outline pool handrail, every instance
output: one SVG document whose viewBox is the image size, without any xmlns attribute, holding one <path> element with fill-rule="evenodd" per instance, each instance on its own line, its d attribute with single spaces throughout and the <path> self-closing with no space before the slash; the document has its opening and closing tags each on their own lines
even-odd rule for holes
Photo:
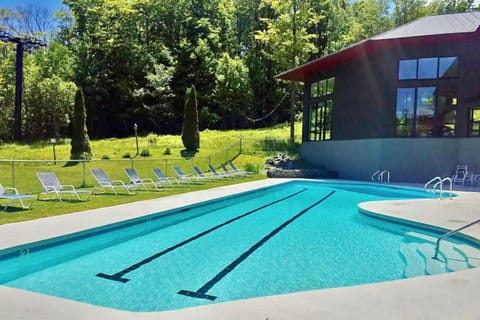
<svg viewBox="0 0 480 320">
<path fill-rule="evenodd" d="M 440 176 L 436 176 L 429 181 L 424 185 L 424 189 L 428 192 L 429 192 L 428 186 L 435 182 L 436 182 L 433 186 L 432 193 L 436 194 L 437 192 L 439 195 L 441 200 L 443 198 L 444 193 L 443 188 L 443 184 L 446 182 L 450 183 L 449 184 L 449 198 L 452 199 L 453 193 L 453 186 L 452 179 L 448 177 L 443 178 L 443 180 Z"/>
<path fill-rule="evenodd" d="M 442 235 L 437 239 L 436 244 L 435 253 L 433 257 L 433 259 L 437 259 L 438 261 L 438 256 L 440 244 L 440 241 L 459 232 L 460 231 L 469 227 L 479 222 L 480 222 L 480 219 L 478 219 L 474 221 L 460 227 L 454 230 L 448 232 Z"/>
</svg>

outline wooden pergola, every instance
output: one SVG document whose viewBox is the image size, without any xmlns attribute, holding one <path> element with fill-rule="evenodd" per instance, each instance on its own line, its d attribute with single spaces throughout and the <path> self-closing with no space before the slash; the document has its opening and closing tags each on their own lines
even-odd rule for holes
<svg viewBox="0 0 480 320">
<path fill-rule="evenodd" d="M 33 38 L 28 38 L 24 37 L 14 36 L 4 30 L 0 30 L 0 41 L 14 43 L 16 44 L 16 69 L 15 92 L 14 124 L 13 133 L 14 139 L 18 141 L 22 139 L 21 120 L 21 110 L 23 87 L 23 53 L 26 51 L 30 51 L 47 45 L 43 41 Z"/>
</svg>

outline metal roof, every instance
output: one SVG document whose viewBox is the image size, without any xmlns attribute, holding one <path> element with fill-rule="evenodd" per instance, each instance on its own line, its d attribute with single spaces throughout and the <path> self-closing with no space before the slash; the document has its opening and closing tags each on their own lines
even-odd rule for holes
<svg viewBox="0 0 480 320">
<path fill-rule="evenodd" d="M 410 37 L 435 35 L 474 32 L 478 30 L 480 25 L 480 12 L 470 12 L 466 13 L 446 14 L 445 15 L 431 16 L 423 17 L 394 29 L 383 33 L 373 37 L 371 39 L 377 40 L 384 39 L 394 39 Z"/>
<path fill-rule="evenodd" d="M 330 68 L 355 58 L 363 56 L 375 51 L 390 47 L 397 46 L 423 44 L 427 44 L 449 40 L 450 41 L 461 40 L 466 36 L 478 33 L 480 36 L 480 12 L 468 12 L 424 17 L 373 37 L 354 44 L 330 55 L 314 60 L 300 66 L 277 75 L 276 77 L 283 80 L 302 81 L 310 74 L 326 68 Z"/>
</svg>

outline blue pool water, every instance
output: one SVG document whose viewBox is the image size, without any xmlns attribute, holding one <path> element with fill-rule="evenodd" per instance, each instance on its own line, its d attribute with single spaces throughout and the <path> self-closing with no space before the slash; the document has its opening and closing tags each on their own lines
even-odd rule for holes
<svg viewBox="0 0 480 320">
<path fill-rule="evenodd" d="M 399 254 L 399 246 L 405 242 L 404 231 L 394 232 L 370 224 L 358 211 L 357 204 L 363 201 L 428 197 L 427 193 L 419 190 L 367 185 L 306 182 L 292 182 L 286 184 L 158 214 L 39 244 L 33 244 L 0 252 L 0 284 L 107 307 L 136 311 L 152 311 L 169 310 L 240 299 L 308 290 L 363 284 L 405 278 L 405 262 Z"/>
</svg>

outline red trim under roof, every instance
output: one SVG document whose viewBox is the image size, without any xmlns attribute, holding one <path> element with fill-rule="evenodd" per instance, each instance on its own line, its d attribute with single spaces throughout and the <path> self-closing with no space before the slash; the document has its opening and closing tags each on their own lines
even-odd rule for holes
<svg viewBox="0 0 480 320">
<path fill-rule="evenodd" d="M 444 42 L 462 42 L 474 40 L 480 41 L 480 29 L 475 32 L 421 36 L 389 39 L 370 39 L 363 41 L 341 50 L 335 53 L 310 62 L 298 67 L 274 76 L 279 79 L 294 81 L 304 81 L 312 74 L 319 73 L 320 70 L 332 69 L 346 62 L 360 58 L 377 51 L 398 47 L 420 46 Z"/>
</svg>

